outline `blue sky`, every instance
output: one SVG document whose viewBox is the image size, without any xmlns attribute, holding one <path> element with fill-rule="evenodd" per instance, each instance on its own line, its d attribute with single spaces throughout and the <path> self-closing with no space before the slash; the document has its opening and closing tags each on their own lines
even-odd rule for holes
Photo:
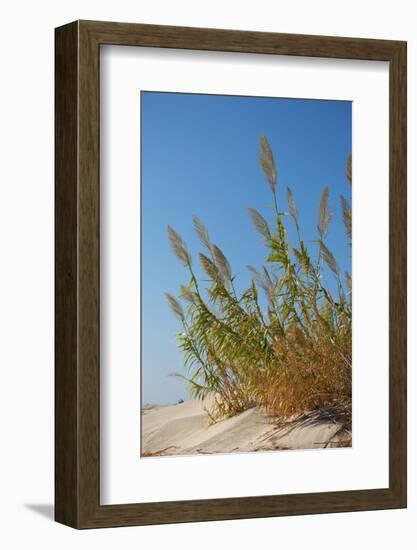
<svg viewBox="0 0 417 550">
<path fill-rule="evenodd" d="M 176 372 L 183 373 L 182 358 L 175 339 L 179 324 L 168 309 L 164 293 L 168 291 L 177 296 L 180 284 L 188 284 L 188 274 L 172 254 L 167 236 L 167 225 L 174 227 L 185 239 L 197 267 L 201 246 L 193 230 L 192 215 L 196 214 L 208 228 L 212 241 L 222 249 L 230 261 L 238 288 L 246 288 L 251 280 L 246 265 L 260 267 L 265 263 L 266 251 L 247 214 L 247 207 L 257 208 L 267 220 L 273 221 L 271 192 L 258 163 L 259 138 L 262 133 L 266 135 L 274 154 L 278 172 L 277 190 L 279 206 L 286 212 L 285 187 L 291 187 L 298 207 L 302 237 L 308 243 L 316 238 L 317 211 L 320 195 L 324 185 L 329 185 L 330 201 L 334 216 L 326 242 L 336 257 L 342 270 L 350 270 L 350 252 L 347 246 L 340 209 L 340 193 L 350 198 L 350 189 L 345 176 L 346 157 L 351 151 L 351 102 L 142 92 L 141 98 L 142 272 L 142 403 L 172 403 L 189 397 L 186 383 L 168 375 Z"/>
</svg>

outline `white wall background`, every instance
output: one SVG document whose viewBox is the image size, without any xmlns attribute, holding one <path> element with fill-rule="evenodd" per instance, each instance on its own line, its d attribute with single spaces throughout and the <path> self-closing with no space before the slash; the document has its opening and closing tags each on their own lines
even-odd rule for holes
<svg viewBox="0 0 417 550">
<path fill-rule="evenodd" d="M 417 337 L 417 216 L 416 161 L 417 133 L 417 19 L 413 2 L 405 0 L 369 2 L 355 0 L 345 3 L 325 0 L 273 1 L 213 0 L 204 3 L 187 0 L 157 0 L 138 2 L 123 0 L 75 0 L 64 2 L 33 2 L 16 0 L 1 7 L 0 124 L 0 190 L 0 367 L 3 378 L 0 387 L 0 546 L 9 549 L 30 547 L 59 548 L 153 548 L 242 548 L 290 546 L 294 548 L 349 549 L 371 545 L 381 550 L 396 547 L 407 549 L 415 548 L 417 537 Z M 54 27 L 79 18 L 134 22 L 397 39 L 408 40 L 409 65 L 408 82 L 409 112 L 408 127 L 409 149 L 409 506 L 407 510 L 165 526 L 78 532 L 52 522 L 53 475 L 53 223 Z"/>
</svg>

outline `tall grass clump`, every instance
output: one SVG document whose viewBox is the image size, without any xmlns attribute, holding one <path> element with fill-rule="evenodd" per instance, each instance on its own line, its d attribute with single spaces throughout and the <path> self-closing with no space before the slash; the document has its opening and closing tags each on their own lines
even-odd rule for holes
<svg viewBox="0 0 417 550">
<path fill-rule="evenodd" d="M 349 273 L 341 273 L 338 263 L 326 241 L 333 214 L 329 205 L 329 188 L 324 186 L 319 202 L 317 220 L 317 238 L 309 248 L 303 238 L 295 199 L 290 187 L 285 190 L 286 208 L 281 207 L 277 192 L 278 176 L 274 156 L 266 137 L 261 136 L 259 162 L 273 198 L 273 223 L 269 224 L 262 214 L 253 208 L 248 209 L 249 216 L 266 249 L 266 263 L 259 268 L 247 266 L 252 280 L 245 292 L 239 293 L 235 290 L 233 269 L 221 248 L 212 242 L 207 229 L 197 216 L 193 215 L 193 225 L 202 246 L 198 261 L 204 273 L 203 280 L 197 277 L 193 260 L 183 239 L 172 227 L 168 227 L 168 235 L 173 252 L 189 274 L 177 296 L 166 293 L 169 306 L 182 326 L 177 338 L 184 357 L 186 375 L 180 375 L 188 380 L 193 398 L 203 398 L 209 394 L 215 395 L 215 414 L 219 417 L 235 414 L 256 405 L 261 405 L 272 414 L 284 419 L 292 415 L 328 406 L 333 410 L 343 409 L 349 416 L 351 408 L 351 332 L 352 310 L 351 277 Z M 352 220 L 350 203 L 346 197 L 341 196 L 341 209 L 347 237 L 347 246 L 351 245 Z M 290 222 L 294 225 L 295 242 L 290 243 L 287 227 Z M 351 156 L 346 163 L 346 179 L 351 183 Z M 326 285 L 325 280 L 329 273 L 334 280 L 333 285 Z"/>
</svg>

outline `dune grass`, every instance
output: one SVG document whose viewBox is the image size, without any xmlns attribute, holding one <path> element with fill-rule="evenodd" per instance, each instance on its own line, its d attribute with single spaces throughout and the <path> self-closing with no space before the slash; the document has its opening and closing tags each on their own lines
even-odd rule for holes
<svg viewBox="0 0 417 550">
<path fill-rule="evenodd" d="M 215 414 L 219 418 L 235 414 L 259 404 L 270 413 L 284 419 L 296 414 L 327 406 L 342 408 L 349 416 L 351 408 L 351 330 L 352 310 L 351 275 L 341 273 L 336 259 L 325 243 L 332 216 L 329 203 L 329 189 L 325 186 L 319 201 L 317 223 L 317 239 L 310 248 L 302 239 L 301 226 L 292 189 L 286 188 L 286 209 L 278 207 L 277 172 L 274 156 L 266 137 L 261 136 L 259 162 L 273 197 L 274 223 L 270 226 L 261 213 L 250 207 L 248 212 L 255 228 L 261 235 L 266 252 L 266 264 L 258 269 L 248 266 L 252 282 L 242 294 L 236 292 L 232 267 L 220 247 L 212 243 L 207 229 L 197 217 L 193 217 L 194 227 L 203 248 L 198 260 L 204 272 L 204 280 L 198 280 L 193 267 L 193 260 L 183 239 L 172 227 L 168 227 L 168 236 L 174 253 L 189 274 L 177 297 L 166 293 L 170 308 L 181 324 L 177 339 L 184 356 L 185 374 L 177 375 L 187 378 L 193 398 L 203 398 L 209 394 L 216 394 Z M 351 246 L 352 217 L 348 198 L 341 196 L 341 211 L 346 231 L 347 247 Z M 335 278 L 334 291 L 325 286 L 324 269 Z M 286 227 L 289 222 L 295 225 L 296 242 L 290 243 Z M 351 184 L 351 156 L 346 163 L 347 182 Z M 266 299 L 260 300 L 260 292 L 265 293 Z"/>
</svg>

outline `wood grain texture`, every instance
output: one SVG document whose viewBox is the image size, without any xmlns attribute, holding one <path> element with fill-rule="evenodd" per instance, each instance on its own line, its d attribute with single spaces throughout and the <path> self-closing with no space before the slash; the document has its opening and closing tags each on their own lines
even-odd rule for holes
<svg viewBox="0 0 417 550">
<path fill-rule="evenodd" d="M 76 528 L 89 528 L 214 520 L 397 508 L 406 507 L 406 46 L 405 42 L 344 38 L 116 23 L 79 21 L 56 29 L 56 430 L 56 520 Z M 390 398 L 389 487 L 385 489 L 306 494 L 117 505 L 100 506 L 100 414 L 99 391 L 100 387 L 99 326 L 100 312 L 99 249 L 100 160 L 99 155 L 99 57 L 101 44 L 112 44 L 169 48 L 388 61 L 390 65 L 390 344 L 389 386 Z"/>
<path fill-rule="evenodd" d="M 77 448 L 79 443 L 77 423 L 78 399 L 77 384 L 78 380 L 77 363 L 78 348 L 77 333 L 77 244 L 78 238 L 77 215 L 77 201 L 78 169 L 77 160 L 78 138 L 77 118 L 78 100 L 78 68 L 77 55 L 78 25 L 74 23 L 67 26 L 64 32 L 56 32 L 55 73 L 55 218 L 55 516 L 56 520 L 69 525 L 77 525 L 78 487 L 78 477 Z"/>
<path fill-rule="evenodd" d="M 407 161 L 407 95 L 406 78 L 407 64 L 406 43 L 394 50 L 390 65 L 390 153 L 389 220 L 389 355 L 390 391 L 389 414 L 390 452 L 390 486 L 398 496 L 406 502 L 407 480 L 406 472 L 407 456 L 407 431 L 406 427 L 407 401 L 406 381 L 407 351 Z"/>
</svg>

